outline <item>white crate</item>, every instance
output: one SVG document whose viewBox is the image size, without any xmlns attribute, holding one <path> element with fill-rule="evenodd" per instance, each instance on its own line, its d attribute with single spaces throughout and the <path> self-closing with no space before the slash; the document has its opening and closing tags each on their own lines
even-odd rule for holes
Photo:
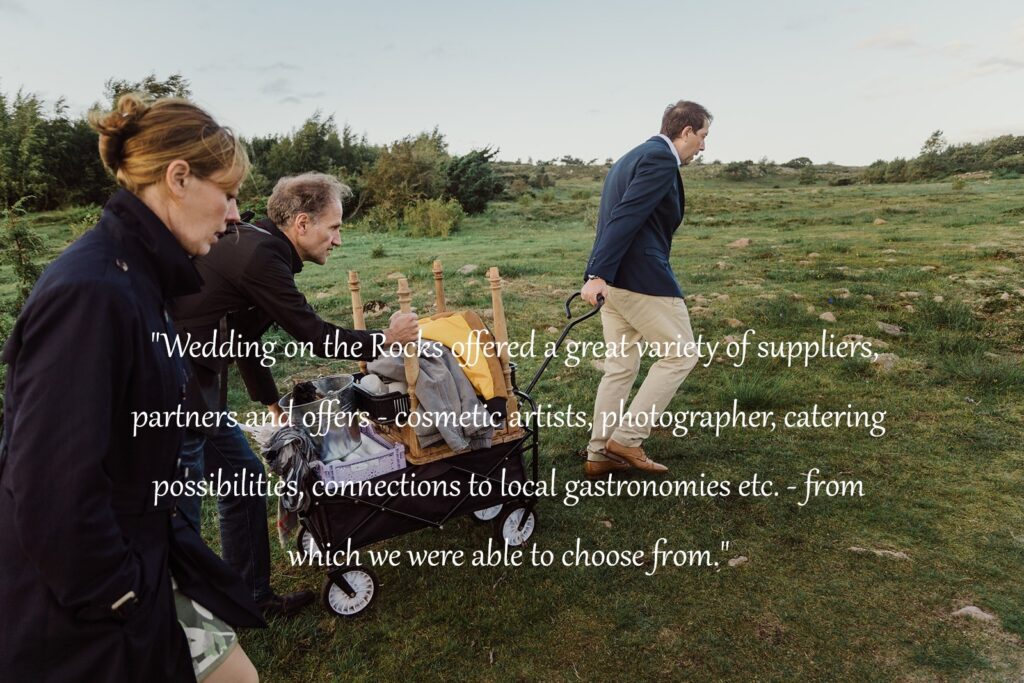
<svg viewBox="0 0 1024 683">
<path fill-rule="evenodd" d="M 360 431 L 364 438 L 368 438 L 390 450 L 386 453 L 375 457 L 363 459 L 351 462 L 335 461 L 326 464 L 319 461 L 315 461 L 310 464 L 323 481 L 343 482 L 348 481 L 365 481 L 405 467 L 406 463 L 404 446 L 400 443 L 392 443 L 376 433 L 371 426 L 361 426 Z"/>
</svg>

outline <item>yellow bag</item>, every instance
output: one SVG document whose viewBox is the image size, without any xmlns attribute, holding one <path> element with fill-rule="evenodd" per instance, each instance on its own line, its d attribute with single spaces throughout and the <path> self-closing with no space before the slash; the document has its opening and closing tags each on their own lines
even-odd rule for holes
<svg viewBox="0 0 1024 683">
<path fill-rule="evenodd" d="M 485 401 L 497 396 L 507 398 L 501 364 L 496 355 L 496 341 L 478 315 L 472 311 L 442 313 L 419 320 L 422 338 L 439 342 L 450 349 L 459 361 L 468 378 L 478 393 Z"/>
</svg>

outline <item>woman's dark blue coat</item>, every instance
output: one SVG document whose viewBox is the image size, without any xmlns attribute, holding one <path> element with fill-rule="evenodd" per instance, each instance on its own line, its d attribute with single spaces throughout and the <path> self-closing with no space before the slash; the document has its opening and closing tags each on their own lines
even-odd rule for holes
<svg viewBox="0 0 1024 683">
<path fill-rule="evenodd" d="M 0 471 L 0 681 L 194 681 L 186 639 L 176 619 L 171 586 L 172 573 L 180 589 L 235 626 L 257 626 L 263 623 L 237 577 L 174 511 L 174 499 L 154 500 L 154 482 L 174 479 L 181 435 L 179 427 L 146 427 L 133 434 L 135 415 L 174 412 L 182 402 L 187 379 L 181 359 L 170 355 L 152 334 L 173 333 L 164 305 L 172 297 L 196 291 L 202 283 L 186 253 L 161 221 L 134 195 L 122 189 L 109 201 L 97 226 L 72 245 L 43 273 L 25 304 L 2 355 L 8 369 L 4 411 L 6 453 Z M 115 613 L 110 606 L 131 590 L 139 599 Z"/>
</svg>

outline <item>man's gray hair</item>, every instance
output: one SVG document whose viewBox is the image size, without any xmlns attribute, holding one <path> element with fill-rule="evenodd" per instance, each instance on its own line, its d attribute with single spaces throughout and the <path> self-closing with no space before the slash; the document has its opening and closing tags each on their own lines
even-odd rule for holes
<svg viewBox="0 0 1024 683">
<path fill-rule="evenodd" d="M 322 173 L 311 172 L 298 175 L 283 177 L 276 184 L 267 204 L 267 216 L 281 229 L 288 227 L 299 213 L 307 213 L 313 221 L 332 201 L 341 201 L 352 196 L 352 189 L 332 176 Z"/>
</svg>

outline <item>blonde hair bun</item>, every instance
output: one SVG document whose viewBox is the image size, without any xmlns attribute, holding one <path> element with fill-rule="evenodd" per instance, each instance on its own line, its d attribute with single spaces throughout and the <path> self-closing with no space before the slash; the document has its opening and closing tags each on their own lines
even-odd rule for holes
<svg viewBox="0 0 1024 683">
<path fill-rule="evenodd" d="M 102 162 L 115 177 L 119 185 L 133 192 L 159 181 L 169 164 L 177 158 L 188 162 L 191 172 L 203 179 L 224 171 L 218 183 L 226 189 L 238 184 L 249 171 L 250 166 L 246 150 L 230 129 L 221 126 L 206 112 L 187 100 L 178 98 L 164 98 L 150 101 L 143 93 L 127 93 L 119 97 L 113 112 L 95 110 L 89 114 L 90 126 L 99 133 L 99 151 Z"/>
<path fill-rule="evenodd" d="M 129 93 L 120 96 L 113 111 L 103 112 L 97 110 L 90 113 L 89 118 L 91 126 L 99 133 L 99 151 L 102 162 L 111 172 L 116 173 L 123 159 L 124 142 L 138 130 L 138 122 L 150 107 L 138 93 Z"/>
</svg>

